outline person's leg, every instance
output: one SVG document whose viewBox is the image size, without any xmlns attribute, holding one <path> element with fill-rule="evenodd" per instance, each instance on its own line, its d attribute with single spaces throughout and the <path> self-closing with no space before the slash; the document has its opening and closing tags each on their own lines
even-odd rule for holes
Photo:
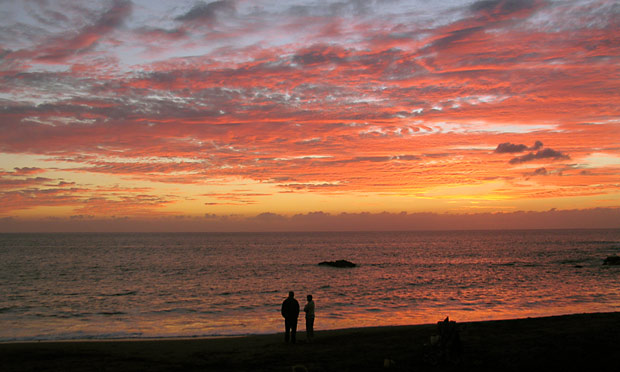
<svg viewBox="0 0 620 372">
<path fill-rule="evenodd" d="M 285 342 L 289 343 L 291 327 L 290 323 L 288 319 L 285 319 Z"/>
<path fill-rule="evenodd" d="M 291 329 L 291 341 L 293 344 L 296 343 L 296 337 L 297 323 L 297 319 L 292 319 L 290 323 Z"/>
<path fill-rule="evenodd" d="M 314 318 L 310 318 L 306 319 L 306 325 L 308 341 L 312 339 L 314 335 L 313 332 Z"/>
</svg>

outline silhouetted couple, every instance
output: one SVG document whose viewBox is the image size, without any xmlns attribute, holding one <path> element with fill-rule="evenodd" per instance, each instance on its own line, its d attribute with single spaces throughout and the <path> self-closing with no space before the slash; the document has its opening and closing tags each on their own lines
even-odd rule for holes
<svg viewBox="0 0 620 372">
<path fill-rule="evenodd" d="M 298 301 L 294 297 L 294 293 L 292 290 L 282 304 L 281 313 L 285 320 L 285 342 L 296 343 L 296 335 L 298 319 L 300 308 Z M 314 302 L 311 295 L 307 295 L 307 303 L 304 308 L 304 312 L 306 313 L 306 328 L 308 341 L 311 342 L 313 335 L 313 331 L 315 308 Z"/>
</svg>

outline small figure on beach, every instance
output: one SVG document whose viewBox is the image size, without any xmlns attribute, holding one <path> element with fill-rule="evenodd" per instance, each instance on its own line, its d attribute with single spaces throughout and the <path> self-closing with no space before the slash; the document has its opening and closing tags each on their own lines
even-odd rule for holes
<svg viewBox="0 0 620 372">
<path fill-rule="evenodd" d="M 310 344 L 314 336 L 314 330 L 315 308 L 315 304 L 313 300 L 313 295 L 307 295 L 307 303 L 304 307 L 305 316 L 306 322 L 306 330 L 307 340 Z"/>
<path fill-rule="evenodd" d="M 290 290 L 288 298 L 283 301 L 281 309 L 281 313 L 285 320 L 285 342 L 289 342 L 289 338 L 292 344 L 296 344 L 296 334 L 298 319 L 300 308 L 298 301 L 294 297 L 294 292 Z"/>
</svg>

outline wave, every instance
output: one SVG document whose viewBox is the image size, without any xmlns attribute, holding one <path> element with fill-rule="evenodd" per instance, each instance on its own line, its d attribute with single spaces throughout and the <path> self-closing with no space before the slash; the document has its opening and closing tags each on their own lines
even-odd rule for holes
<svg viewBox="0 0 620 372">
<path fill-rule="evenodd" d="M 107 312 L 103 311 L 105 312 L 98 312 L 97 315 L 111 316 L 118 315 L 124 315 L 128 314 L 126 312 L 118 311 L 113 311 Z"/>
<path fill-rule="evenodd" d="M 125 339 L 143 338 L 145 336 L 139 332 L 123 332 L 101 333 L 87 333 L 79 331 L 74 333 L 43 334 L 33 336 L 19 337 L 0 338 L 0 342 L 17 342 L 40 341 L 64 341 L 87 340 Z"/>
<path fill-rule="evenodd" d="M 93 314 L 89 312 L 57 312 L 53 313 L 37 313 L 30 315 L 37 318 L 52 318 L 63 319 L 82 318 L 91 316 Z"/>
<path fill-rule="evenodd" d="M 491 266 L 514 266 L 518 264 L 518 262 L 505 262 L 503 263 L 497 263 Z"/>
<path fill-rule="evenodd" d="M 122 292 L 115 293 L 109 294 L 101 294 L 101 296 L 108 297 L 113 297 L 130 296 L 137 295 L 138 293 L 138 291 L 124 291 Z"/>
<path fill-rule="evenodd" d="M 595 244 L 599 244 L 603 245 L 612 244 L 616 244 L 620 245 L 620 241 L 604 240 L 587 240 L 585 241 L 577 241 L 576 244 L 588 244 L 586 245 Z"/>
<path fill-rule="evenodd" d="M 90 333 L 78 331 L 73 333 L 41 334 L 33 336 L 15 337 L 0 337 L 0 343 L 24 342 L 47 341 L 89 341 L 112 340 L 161 340 L 182 339 L 205 338 L 236 337 L 241 337 L 255 335 L 267 334 L 271 332 L 254 332 L 250 333 L 246 332 L 229 330 L 231 331 L 204 333 L 187 333 L 165 334 L 145 334 L 141 332 L 126 332 Z"/>
<path fill-rule="evenodd" d="M 154 314 L 161 313 L 165 313 L 184 314 L 191 314 L 196 313 L 199 311 L 193 309 L 183 308 L 172 308 L 168 309 L 164 309 L 151 312 Z"/>
<path fill-rule="evenodd" d="M 573 265 L 576 264 L 582 264 L 589 260 L 586 258 L 582 258 L 584 259 L 565 259 L 557 260 L 556 263 L 563 264 Z"/>
</svg>

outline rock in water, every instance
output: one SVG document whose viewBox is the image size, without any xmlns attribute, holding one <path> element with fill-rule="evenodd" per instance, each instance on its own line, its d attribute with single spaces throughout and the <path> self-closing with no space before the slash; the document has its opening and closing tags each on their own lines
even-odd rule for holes
<svg viewBox="0 0 620 372">
<path fill-rule="evenodd" d="M 609 256 L 604 260 L 603 265 L 620 265 L 620 256 Z"/>
<path fill-rule="evenodd" d="M 321 262 L 317 265 L 324 266 L 328 266 L 342 268 L 352 268 L 357 266 L 357 265 L 349 261 L 345 260 L 339 260 L 335 261 L 327 261 Z"/>
</svg>

